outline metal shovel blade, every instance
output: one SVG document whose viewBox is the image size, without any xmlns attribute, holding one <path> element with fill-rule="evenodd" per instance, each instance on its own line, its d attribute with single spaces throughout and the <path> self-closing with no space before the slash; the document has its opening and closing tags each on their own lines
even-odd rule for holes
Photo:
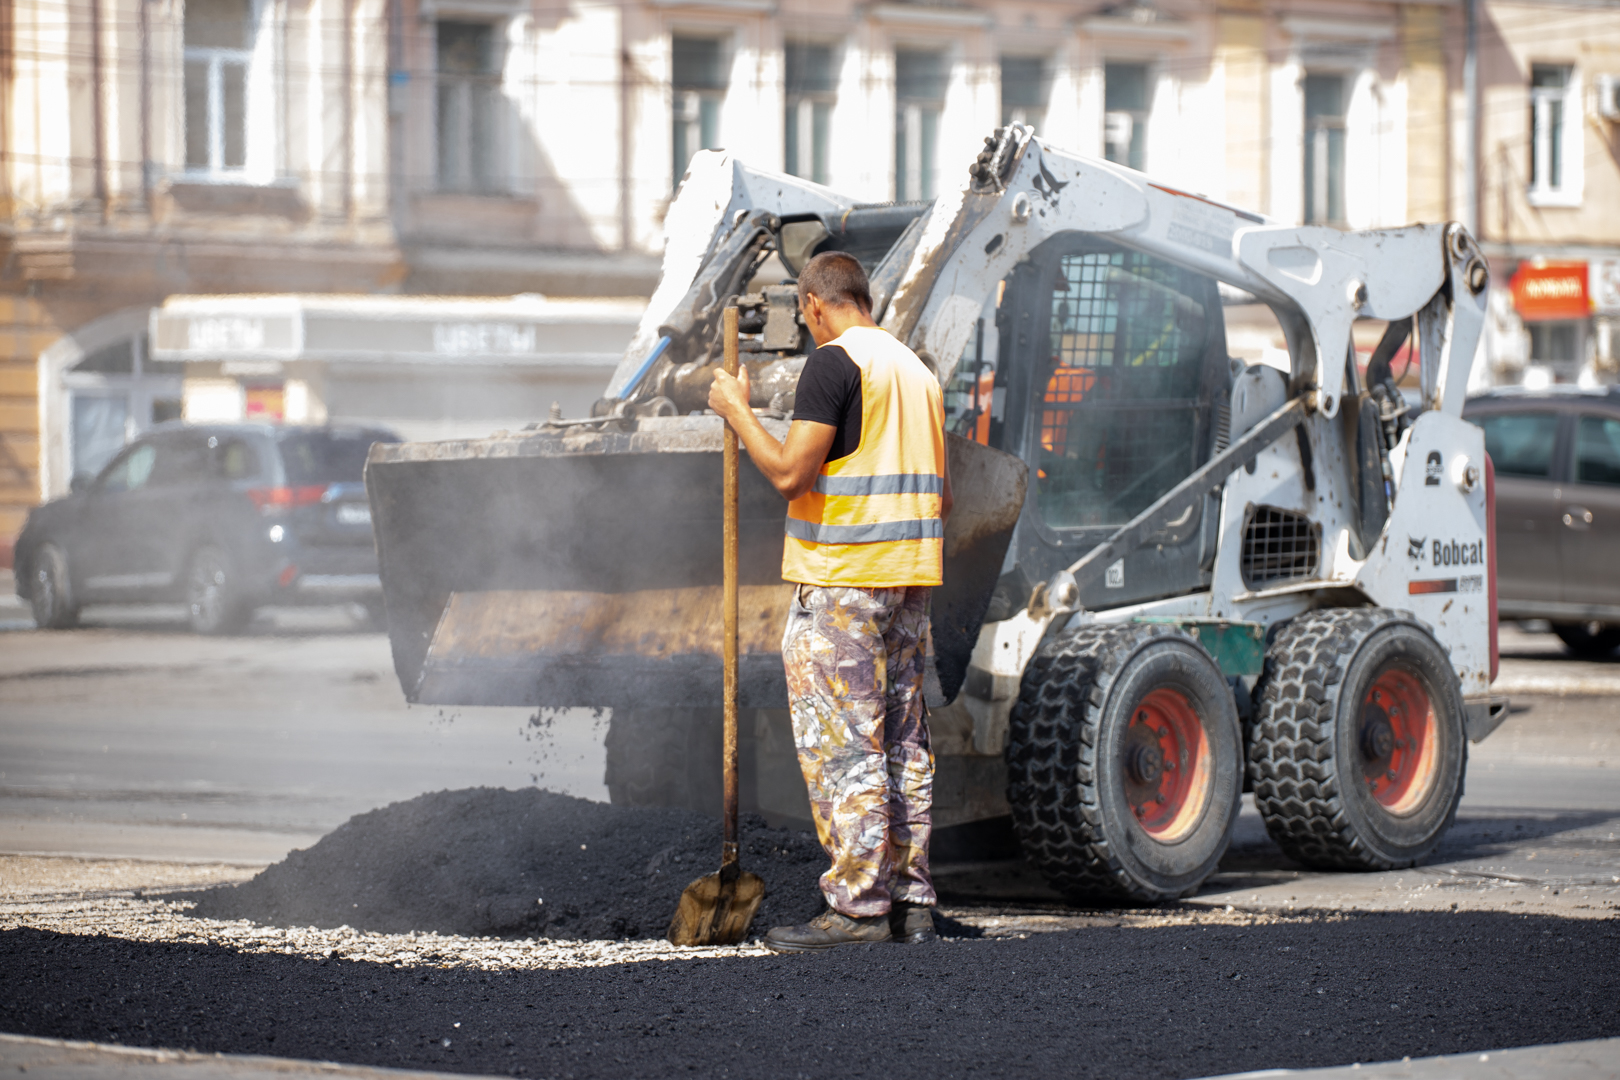
<svg viewBox="0 0 1620 1080">
<path fill-rule="evenodd" d="M 667 939 L 676 946 L 734 945 L 744 940 L 765 892 L 764 882 L 759 876 L 731 864 L 720 871 L 695 880 L 684 890 L 668 930 Z"/>
</svg>

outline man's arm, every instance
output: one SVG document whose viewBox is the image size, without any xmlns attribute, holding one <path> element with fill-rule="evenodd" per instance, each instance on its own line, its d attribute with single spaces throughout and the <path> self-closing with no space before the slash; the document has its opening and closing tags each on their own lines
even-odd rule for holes
<svg viewBox="0 0 1620 1080">
<path fill-rule="evenodd" d="M 836 426 L 805 420 L 793 420 L 785 443 L 779 442 L 762 426 L 749 405 L 748 368 L 741 366 L 737 377 L 716 370 L 709 396 L 709 406 L 731 426 L 759 470 L 787 500 L 793 501 L 810 491 L 836 435 Z"/>
</svg>

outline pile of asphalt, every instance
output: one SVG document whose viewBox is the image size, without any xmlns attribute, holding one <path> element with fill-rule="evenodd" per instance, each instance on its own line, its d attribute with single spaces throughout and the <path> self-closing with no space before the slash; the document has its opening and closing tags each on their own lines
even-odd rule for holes
<svg viewBox="0 0 1620 1080">
<path fill-rule="evenodd" d="M 681 892 L 693 879 L 718 870 L 721 844 L 720 819 L 675 809 L 614 806 L 535 789 L 511 790 L 480 788 L 432 793 L 355 816 L 308 849 L 294 851 L 247 882 L 174 897 L 197 900 L 192 915 L 280 926 L 348 927 L 390 933 L 422 931 L 475 936 L 613 939 L 663 937 Z M 767 893 L 753 925 L 754 934 L 811 918 L 823 905 L 816 882 L 828 863 L 819 843 L 808 833 L 767 828 L 763 819 L 747 814 L 741 822 L 742 866 L 764 878 Z"/>
</svg>

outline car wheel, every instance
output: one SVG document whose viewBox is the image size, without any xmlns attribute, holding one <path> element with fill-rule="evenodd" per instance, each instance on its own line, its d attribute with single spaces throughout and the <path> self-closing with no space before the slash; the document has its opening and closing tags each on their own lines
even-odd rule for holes
<svg viewBox="0 0 1620 1080">
<path fill-rule="evenodd" d="M 199 549 L 191 558 L 186 575 L 186 594 L 190 627 L 199 634 L 212 635 L 230 633 L 241 629 L 251 617 L 252 609 L 239 595 L 239 586 L 229 559 L 222 550 L 211 546 Z"/>
<path fill-rule="evenodd" d="M 1577 656 L 1597 658 L 1609 656 L 1620 646 L 1620 626 L 1611 626 L 1595 622 L 1553 624 L 1553 629 L 1571 653 Z"/>
<path fill-rule="evenodd" d="M 30 595 L 33 618 L 40 629 L 64 629 L 74 627 L 78 621 L 79 610 L 73 596 L 66 555 L 61 549 L 52 544 L 45 544 L 38 550 L 33 561 L 33 584 Z"/>
</svg>

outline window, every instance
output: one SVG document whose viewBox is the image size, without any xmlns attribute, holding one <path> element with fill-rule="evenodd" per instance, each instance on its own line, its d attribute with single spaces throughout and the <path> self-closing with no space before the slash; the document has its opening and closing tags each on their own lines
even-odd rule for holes
<svg viewBox="0 0 1620 1080">
<path fill-rule="evenodd" d="M 1539 364 L 1560 365 L 1573 365 L 1578 362 L 1581 333 L 1581 325 L 1574 321 L 1558 320 L 1531 322 L 1527 324 L 1530 341 L 1530 362 Z"/>
<path fill-rule="evenodd" d="M 1000 62 L 1001 110 L 1001 121 L 1003 125 L 1014 123 L 1026 124 L 1041 133 L 1044 127 L 1044 115 L 1048 94 L 1048 89 L 1045 60 L 1038 57 L 1002 57 Z"/>
<path fill-rule="evenodd" d="M 1484 432 L 1487 453 L 1499 475 L 1538 478 L 1550 477 L 1558 418 L 1554 413 L 1536 414 L 1500 414 L 1484 416 L 1477 421 Z"/>
<path fill-rule="evenodd" d="M 76 393 L 72 396 L 70 445 L 73 475 L 96 475 L 126 444 L 129 407 L 128 395 L 122 394 Z"/>
<path fill-rule="evenodd" d="M 156 458 L 156 451 L 150 443 L 137 445 L 117 461 L 102 475 L 99 485 L 102 491 L 113 492 L 135 491 L 143 488 L 151 476 Z"/>
<path fill-rule="evenodd" d="M 896 52 L 895 198 L 899 201 L 927 200 L 934 198 L 937 188 L 937 146 L 939 122 L 946 90 L 948 63 L 945 53 L 901 50 Z"/>
<path fill-rule="evenodd" d="M 1104 68 L 1105 156 L 1109 160 L 1140 171 L 1144 169 L 1147 125 L 1149 112 L 1149 91 L 1148 68 L 1146 64 L 1108 63 Z"/>
<path fill-rule="evenodd" d="M 247 166 L 247 106 L 254 34 L 252 0 L 186 0 L 183 19 L 184 75 L 185 164 L 188 171 L 209 176 L 242 172 Z"/>
<path fill-rule="evenodd" d="M 1045 522 L 1055 528 L 1111 526 L 1125 523 L 1186 476 L 1198 461 L 1198 414 L 1213 289 L 1207 279 L 1139 253 L 1109 249 L 1063 256 L 1053 285 L 1049 365 L 1042 374 L 1044 389 L 1037 411 L 1037 504 Z"/>
<path fill-rule="evenodd" d="M 216 469 L 221 477 L 230 482 L 258 477 L 260 470 L 258 456 L 252 446 L 240 439 L 233 439 L 220 444 L 216 452 Z"/>
<path fill-rule="evenodd" d="M 495 29 L 491 24 L 450 21 L 439 21 L 436 28 L 436 111 L 439 189 L 454 192 L 491 192 L 501 187 L 500 156 L 500 66 Z"/>
<path fill-rule="evenodd" d="M 1006 388 L 997 388 L 997 360 L 999 345 L 995 322 L 998 299 L 993 295 L 974 327 L 974 333 L 944 391 L 944 407 L 947 430 L 961 437 L 987 445 L 1000 445 Z"/>
<path fill-rule="evenodd" d="M 723 42 L 717 39 L 675 36 L 672 43 L 673 135 L 673 183 L 679 185 L 694 154 L 699 150 L 720 148 L 719 122 L 721 105 L 729 82 L 725 64 Z"/>
<path fill-rule="evenodd" d="M 1339 224 L 1345 222 L 1344 201 L 1345 177 L 1345 113 L 1346 79 L 1340 74 L 1306 74 L 1304 81 L 1304 222 L 1311 224 Z"/>
<path fill-rule="evenodd" d="M 831 112 L 835 98 L 836 78 L 833 47 L 824 45 L 790 44 L 785 49 L 786 86 L 785 145 L 785 172 L 823 184 L 828 182 L 828 150 Z"/>
<path fill-rule="evenodd" d="M 1573 194 L 1568 160 L 1570 136 L 1568 126 L 1573 114 L 1577 113 L 1572 95 L 1572 68 L 1564 65 L 1533 64 L 1532 68 L 1530 97 L 1531 115 L 1530 161 L 1529 166 L 1531 197 L 1556 198 Z"/>
<path fill-rule="evenodd" d="M 280 442 L 281 455 L 288 483 L 295 486 L 336 483 L 357 483 L 363 480 L 364 468 L 371 446 L 376 442 L 393 442 L 398 440 L 384 436 L 380 438 L 373 432 L 344 433 L 324 432 L 312 432 L 285 436 Z"/>
<path fill-rule="evenodd" d="M 154 444 L 158 452 L 156 462 L 151 474 L 151 486 L 181 486 L 199 483 L 206 478 L 209 470 L 209 453 L 202 435 L 186 431 L 179 435 L 162 438 Z"/>
<path fill-rule="evenodd" d="M 1576 478 L 1578 482 L 1620 486 L 1620 420 L 1595 416 L 1580 417 L 1576 441 Z"/>
</svg>

